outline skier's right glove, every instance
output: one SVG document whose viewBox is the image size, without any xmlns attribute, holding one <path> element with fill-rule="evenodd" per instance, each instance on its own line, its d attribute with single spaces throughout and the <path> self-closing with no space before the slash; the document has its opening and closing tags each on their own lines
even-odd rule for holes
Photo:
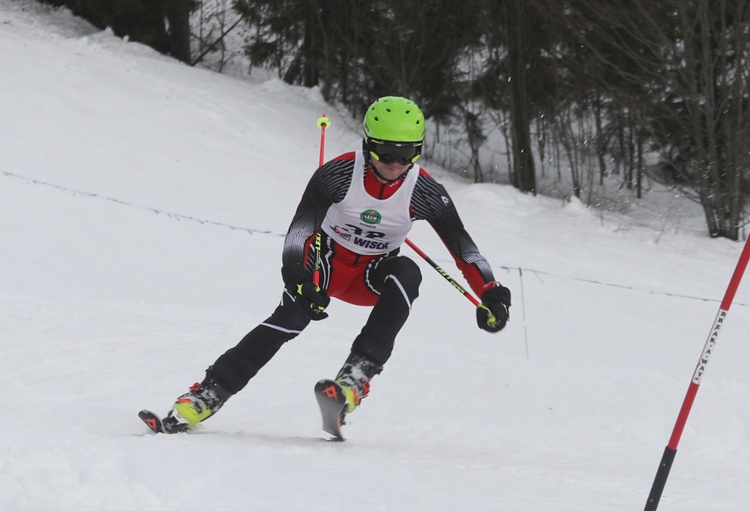
<svg viewBox="0 0 750 511">
<path fill-rule="evenodd" d="M 477 307 L 476 317 L 479 328 L 494 333 L 502 330 L 505 326 L 509 318 L 509 310 L 511 299 L 511 294 L 509 289 L 498 283 L 493 283 L 482 295 L 482 301 L 481 305 Z"/>
<path fill-rule="evenodd" d="M 325 319 L 329 315 L 324 311 L 330 302 L 330 297 L 328 297 L 326 291 L 310 282 L 303 282 L 296 285 L 296 288 L 293 293 L 295 299 L 295 303 L 302 308 L 308 318 L 315 321 Z"/>
</svg>

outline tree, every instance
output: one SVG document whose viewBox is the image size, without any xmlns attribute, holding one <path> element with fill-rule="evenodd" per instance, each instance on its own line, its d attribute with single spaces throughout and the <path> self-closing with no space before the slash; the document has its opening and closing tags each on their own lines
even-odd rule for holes
<svg viewBox="0 0 750 511">
<path fill-rule="evenodd" d="M 444 0 L 426 0 L 420 3 L 395 0 L 363 0 L 355 2 L 343 0 L 237 0 L 236 6 L 252 28 L 254 36 L 247 46 L 247 53 L 253 65 L 263 65 L 278 71 L 280 77 L 289 83 L 310 86 L 319 85 L 325 98 L 330 101 L 341 100 L 356 114 L 361 114 L 373 98 L 385 95 L 403 95 L 416 99 L 428 117 L 446 119 L 452 115 L 459 98 L 454 86 L 460 73 L 458 63 L 467 39 L 476 38 L 473 25 L 476 16 L 470 5 Z"/>
<path fill-rule="evenodd" d="M 123 37 L 127 36 L 130 40 L 145 44 L 164 54 L 168 54 L 186 63 L 190 63 L 190 35 L 189 20 L 190 14 L 197 6 L 199 0 L 40 0 L 58 6 L 64 5 L 70 8 L 73 13 L 86 19 L 102 29 L 110 27 L 116 35 Z"/>
<path fill-rule="evenodd" d="M 513 185 L 520 190 L 526 192 L 536 193 L 536 175 L 530 134 L 531 128 L 531 101 L 528 90 L 529 78 L 527 71 L 529 64 L 527 54 L 529 47 L 529 25 L 528 14 L 531 10 L 524 0 L 506 0 L 504 4 L 505 10 L 505 22 L 507 51 L 509 64 L 510 94 L 510 113 L 512 129 L 513 179 Z"/>
<path fill-rule="evenodd" d="M 564 19 L 568 32 L 587 53 L 597 59 L 601 72 L 593 74 L 600 80 L 594 85 L 640 120 L 638 147 L 642 147 L 642 138 L 647 136 L 669 161 L 675 180 L 690 187 L 703 207 L 710 236 L 738 239 L 741 222 L 743 169 L 746 163 L 745 150 L 750 123 L 747 101 L 748 37 L 750 30 L 750 6 L 745 0 L 673 0 L 658 2 L 643 0 L 614 0 L 605 3 L 594 0 L 568 0 L 558 3 L 556 12 Z"/>
<path fill-rule="evenodd" d="M 561 81 L 557 75 L 559 67 L 556 54 L 557 38 L 554 22 L 545 16 L 545 5 L 536 5 L 532 2 L 517 0 L 485 0 L 481 5 L 477 28 L 481 36 L 481 47 L 473 49 L 483 57 L 484 70 L 472 83 L 473 97 L 480 98 L 485 108 L 493 112 L 490 116 L 496 119 L 496 127 L 504 135 L 508 132 L 511 183 L 517 188 L 525 192 L 537 193 L 537 175 L 532 140 L 535 126 L 542 123 L 543 118 L 553 119 L 557 113 Z M 537 134 L 537 140 L 542 142 L 542 134 Z M 540 152 L 546 147 L 540 142 Z"/>
</svg>

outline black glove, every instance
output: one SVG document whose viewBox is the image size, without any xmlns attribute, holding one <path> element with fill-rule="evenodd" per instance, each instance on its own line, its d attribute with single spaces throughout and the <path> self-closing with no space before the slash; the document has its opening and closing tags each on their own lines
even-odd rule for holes
<svg viewBox="0 0 750 511">
<path fill-rule="evenodd" d="M 477 307 L 476 317 L 479 328 L 493 333 L 502 330 L 505 326 L 509 318 L 509 308 L 511 304 L 511 294 L 509 289 L 496 282 L 496 286 L 488 289 L 483 293 L 481 305 Z"/>
<path fill-rule="evenodd" d="M 295 303 L 302 308 L 308 318 L 315 321 L 325 319 L 329 315 L 324 311 L 330 302 L 330 297 L 328 297 L 326 292 L 311 282 L 303 282 L 296 285 L 296 289 L 292 293 L 295 299 Z"/>
</svg>

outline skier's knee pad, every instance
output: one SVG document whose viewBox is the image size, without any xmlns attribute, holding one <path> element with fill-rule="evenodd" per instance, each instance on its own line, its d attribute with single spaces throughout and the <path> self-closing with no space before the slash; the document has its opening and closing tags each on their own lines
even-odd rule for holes
<svg viewBox="0 0 750 511">
<path fill-rule="evenodd" d="M 378 272 L 382 272 L 383 282 L 383 287 L 388 284 L 389 276 L 395 279 L 412 302 L 419 296 L 419 289 L 422 279 L 421 271 L 418 265 L 410 258 L 403 256 L 396 256 L 385 260 L 379 265 Z"/>
</svg>

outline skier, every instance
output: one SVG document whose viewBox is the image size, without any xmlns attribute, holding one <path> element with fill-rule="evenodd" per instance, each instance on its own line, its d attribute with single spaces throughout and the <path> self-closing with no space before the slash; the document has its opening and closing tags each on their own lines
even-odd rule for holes
<svg viewBox="0 0 750 511">
<path fill-rule="evenodd" d="M 446 190 L 416 163 L 422 152 L 425 128 L 423 114 L 415 103 L 405 98 L 391 96 L 378 99 L 368 109 L 363 123 L 364 137 L 362 150 L 343 154 L 319 167 L 308 183 L 284 240 L 281 272 L 285 286 L 280 303 L 271 316 L 251 331 L 235 346 L 224 353 L 207 370 L 203 381 L 192 386 L 189 392 L 179 397 L 162 423 L 166 433 L 186 431 L 216 413 L 231 396 L 240 391 L 277 352 L 283 344 L 299 335 L 311 322 L 324 319 L 329 315 L 325 311 L 332 297 L 357 305 L 372 307 L 368 320 L 353 342 L 349 355 L 335 379 L 346 398 L 341 415 L 351 413 L 369 393 L 371 379 L 382 371 L 391 354 L 396 336 L 404 324 L 417 297 L 422 276 L 414 260 L 398 254 L 414 220 L 427 220 L 442 239 L 474 292 L 481 297 L 482 304 L 475 311 L 479 328 L 491 332 L 501 331 L 509 317 L 510 291 L 494 279 L 491 268 L 466 231 Z"/>
</svg>

